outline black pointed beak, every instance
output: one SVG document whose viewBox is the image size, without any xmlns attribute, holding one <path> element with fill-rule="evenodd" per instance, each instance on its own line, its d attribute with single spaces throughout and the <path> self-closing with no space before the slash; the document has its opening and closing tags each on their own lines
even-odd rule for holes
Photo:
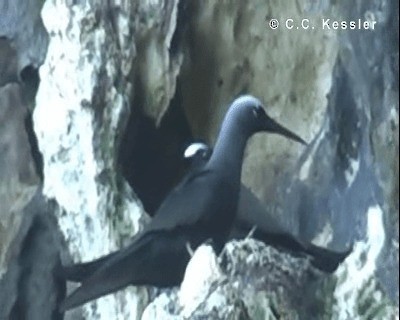
<svg viewBox="0 0 400 320">
<path fill-rule="evenodd" d="M 288 138 L 298 142 L 302 144 L 307 145 L 307 144 L 304 140 L 294 133 L 284 127 L 271 118 L 267 116 L 268 117 L 267 126 L 266 130 L 270 132 L 282 135 Z"/>
</svg>

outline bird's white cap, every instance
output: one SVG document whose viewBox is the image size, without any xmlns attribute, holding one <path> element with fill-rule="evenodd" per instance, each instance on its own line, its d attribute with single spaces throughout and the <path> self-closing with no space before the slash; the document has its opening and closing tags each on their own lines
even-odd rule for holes
<svg viewBox="0 0 400 320">
<path fill-rule="evenodd" d="M 204 143 L 200 142 L 196 142 L 191 144 L 185 149 L 184 154 L 184 158 L 190 158 L 194 156 L 199 150 L 207 150 L 208 148 L 208 146 Z"/>
</svg>

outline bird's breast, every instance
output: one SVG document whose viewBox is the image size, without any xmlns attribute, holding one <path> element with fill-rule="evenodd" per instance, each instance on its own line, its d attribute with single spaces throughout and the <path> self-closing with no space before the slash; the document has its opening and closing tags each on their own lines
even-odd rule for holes
<svg viewBox="0 0 400 320">
<path fill-rule="evenodd" d="M 218 234 L 224 234 L 230 231 L 231 228 L 236 217 L 239 195 L 239 188 L 236 188 L 235 184 L 230 183 L 230 181 L 220 181 L 217 188 L 214 193 L 217 194 L 216 202 L 214 207 L 212 211 L 208 216 L 208 221 L 204 222 L 209 226 L 210 232 Z"/>
</svg>

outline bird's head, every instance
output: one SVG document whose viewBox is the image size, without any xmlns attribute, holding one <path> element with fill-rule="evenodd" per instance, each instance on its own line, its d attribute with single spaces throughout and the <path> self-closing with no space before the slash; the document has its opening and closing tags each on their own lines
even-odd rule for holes
<svg viewBox="0 0 400 320">
<path fill-rule="evenodd" d="M 209 159 L 211 155 L 212 151 L 212 149 L 206 144 L 202 142 L 194 142 L 189 145 L 185 150 L 183 155 L 185 162 L 189 162 L 191 167 L 197 167 L 206 163 Z"/>
<path fill-rule="evenodd" d="M 234 118 L 234 120 L 239 125 L 241 130 L 249 136 L 260 131 L 265 131 L 282 135 L 288 138 L 306 145 L 307 143 L 297 135 L 284 127 L 278 123 L 266 114 L 264 107 L 260 100 L 250 95 L 243 95 L 234 100 L 228 112 L 228 116 Z"/>
</svg>

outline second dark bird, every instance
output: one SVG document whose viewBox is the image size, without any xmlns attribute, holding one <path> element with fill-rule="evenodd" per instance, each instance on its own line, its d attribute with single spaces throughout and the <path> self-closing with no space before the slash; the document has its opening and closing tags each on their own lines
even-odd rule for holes
<svg viewBox="0 0 400 320">
<path fill-rule="evenodd" d="M 83 281 L 80 287 L 64 300 L 60 307 L 60 311 L 65 311 L 130 285 L 150 285 L 163 287 L 179 285 L 182 280 L 186 266 L 190 258 L 187 245 L 194 249 L 207 240 L 211 239 L 215 250 L 220 252 L 227 240 L 236 215 L 240 189 L 241 170 L 244 151 L 248 138 L 255 133 L 263 131 L 279 134 L 304 144 L 302 139 L 279 124 L 267 115 L 260 100 L 250 95 L 245 95 L 234 100 L 226 114 L 212 154 L 208 162 L 202 167 L 186 176 L 181 183 L 169 193 L 144 231 L 128 246 L 99 260 L 98 268 Z"/>
</svg>

